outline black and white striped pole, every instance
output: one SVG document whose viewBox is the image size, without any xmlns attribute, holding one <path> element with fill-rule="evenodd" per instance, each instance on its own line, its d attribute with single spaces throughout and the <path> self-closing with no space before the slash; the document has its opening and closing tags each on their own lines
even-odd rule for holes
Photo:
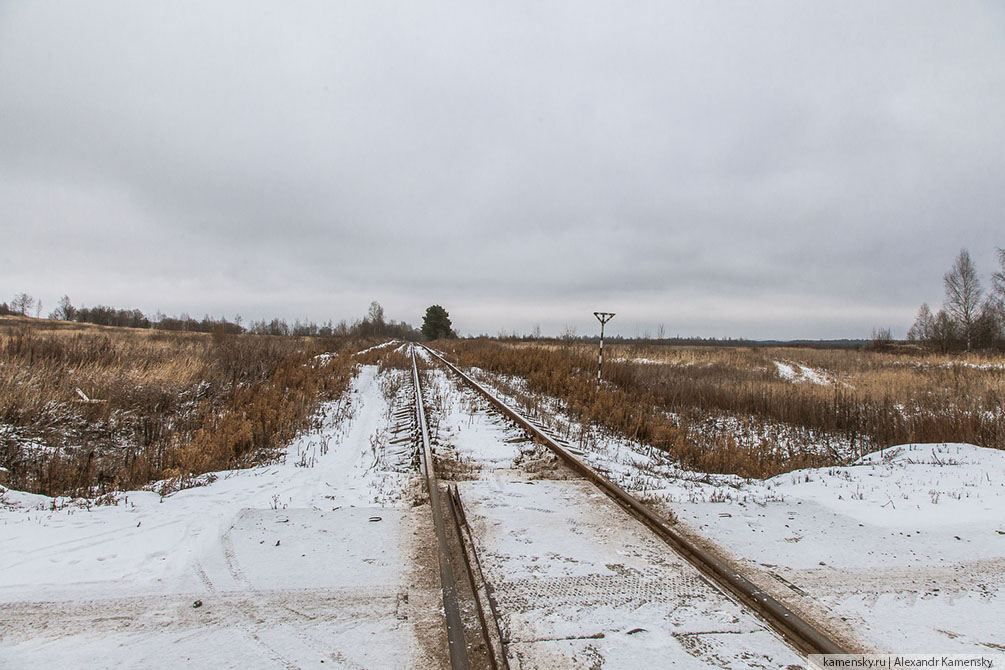
<svg viewBox="0 0 1005 670">
<path fill-rule="evenodd" d="M 597 382 L 599 388 L 602 379 L 603 347 L 604 325 L 616 315 L 614 313 L 598 312 L 594 312 L 595 317 L 600 321 L 601 325 L 599 356 Z"/>
</svg>

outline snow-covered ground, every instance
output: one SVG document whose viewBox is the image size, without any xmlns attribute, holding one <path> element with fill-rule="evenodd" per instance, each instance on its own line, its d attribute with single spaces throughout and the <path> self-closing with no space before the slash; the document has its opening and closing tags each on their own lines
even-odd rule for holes
<svg viewBox="0 0 1005 670">
<path fill-rule="evenodd" d="M 868 454 L 852 466 L 795 471 L 763 481 L 689 471 L 643 445 L 621 438 L 584 433 L 558 411 L 559 403 L 545 400 L 544 406 L 558 417 L 553 423 L 556 434 L 570 435 L 587 463 L 662 511 L 743 570 L 746 575 L 798 612 L 829 623 L 833 631 L 857 648 L 892 653 L 994 653 L 1005 651 L 1005 464 L 1005 452 L 965 444 L 903 445 Z M 491 382 L 493 377 L 482 373 L 481 380 Z"/>
<path fill-rule="evenodd" d="M 80 504 L 0 489 L 0 668 L 200 667 L 285 668 L 329 666 L 357 668 L 442 667 L 446 648 L 430 516 L 413 463 L 405 374 L 365 365 L 343 403 L 326 406 L 324 427 L 293 442 L 282 461 L 266 467 L 215 474 L 206 484 L 164 497 L 150 491 L 124 492 L 113 505 Z M 823 620 L 862 650 L 898 653 L 975 653 L 1005 650 L 1005 453 L 964 444 L 906 445 L 870 454 L 851 466 L 794 472 L 763 481 L 690 472 L 638 443 L 590 434 L 576 442 L 586 461 L 667 514 L 799 613 Z M 776 667 L 801 663 L 786 646 L 705 582 L 590 485 L 566 477 L 544 453 L 467 391 L 433 370 L 428 398 L 440 458 L 457 480 L 484 569 L 501 610 L 514 667 Z M 566 418 L 556 429 L 576 436 Z M 352 421 L 335 421 L 350 408 Z"/>
<path fill-rule="evenodd" d="M 840 618 L 869 648 L 890 653 L 968 653 L 1005 652 L 1005 452 L 965 444 L 904 445 L 869 454 L 850 467 L 795 471 L 763 482 L 749 481 L 726 493 L 706 485 L 700 494 L 671 486 L 661 492 L 674 501 L 666 505 L 698 533 L 716 541 L 736 558 L 776 582 L 794 606 Z"/>
<path fill-rule="evenodd" d="M 697 571 L 593 485 L 574 477 L 499 415 L 486 410 L 486 402 L 447 379 L 441 370 L 430 373 L 433 390 L 438 458 L 460 461 L 458 488 L 479 555 L 479 561 L 498 606 L 511 668 L 650 668 L 770 668 L 801 667 L 802 660 L 784 642 L 751 615 L 706 582 Z"/>
<path fill-rule="evenodd" d="M 116 505 L 83 507 L 4 489 L 0 497 L 0 668 L 208 667 L 259 668 L 323 667 L 322 663 L 351 668 L 437 667 L 443 645 L 435 567 L 424 540 L 430 536 L 428 506 L 412 507 L 411 455 L 395 449 L 391 411 L 374 366 L 365 366 L 347 397 L 354 419 L 334 425 L 338 407 L 328 406 L 325 427 L 292 443 L 283 462 L 248 470 L 219 473 L 212 483 L 163 497 L 147 490 L 124 493 Z"/>
</svg>

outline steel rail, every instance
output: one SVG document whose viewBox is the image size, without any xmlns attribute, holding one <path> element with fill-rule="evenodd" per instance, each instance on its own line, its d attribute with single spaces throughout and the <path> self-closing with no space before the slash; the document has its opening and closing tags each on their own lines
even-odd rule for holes
<svg viewBox="0 0 1005 670">
<path fill-rule="evenodd" d="M 416 419 L 421 441 L 421 462 L 431 505 L 438 546 L 438 559 L 450 661 L 452 670 L 468 670 L 469 664 L 464 626 L 461 618 L 452 566 L 449 560 L 447 538 L 430 444 L 426 419 L 421 392 L 414 348 L 410 349 L 412 361 L 412 375 L 415 394 Z"/>
<path fill-rule="evenodd" d="M 463 510 L 457 485 L 455 484 L 447 489 L 449 507 L 457 538 L 460 545 L 485 647 L 486 654 L 491 670 L 508 670 L 509 667 L 504 648 L 505 642 L 498 623 L 498 615 L 489 590 L 489 586 L 484 578 L 474 545 L 474 541 Z"/>
<path fill-rule="evenodd" d="M 616 502 L 645 524 L 701 572 L 755 612 L 770 626 L 796 649 L 809 654 L 844 654 L 848 652 L 811 624 L 787 608 L 724 562 L 668 525 L 666 521 L 626 491 L 577 458 L 553 438 L 536 426 L 442 356 L 423 345 L 427 351 L 487 399 L 491 404 L 558 455 L 573 469 L 597 486 Z"/>
</svg>

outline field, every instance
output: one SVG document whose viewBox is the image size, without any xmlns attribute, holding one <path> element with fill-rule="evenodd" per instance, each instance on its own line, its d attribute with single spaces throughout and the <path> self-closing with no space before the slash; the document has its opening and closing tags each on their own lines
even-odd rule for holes
<svg viewBox="0 0 1005 670">
<path fill-rule="evenodd" d="M 293 437 L 320 419 L 314 414 L 324 401 L 342 395 L 356 369 L 346 353 L 362 345 L 333 339 L 166 332 L 2 317 L 0 328 L 0 467 L 6 468 L 7 487 L 54 496 L 94 497 L 159 481 L 167 488 L 183 485 L 201 473 L 250 465 L 275 457 Z"/>
<path fill-rule="evenodd" d="M 176 334 L 9 319 L 0 329 L 0 456 L 10 481 L 0 489 L 0 523 L 7 539 L 0 566 L 0 663 L 14 667 L 165 667 L 216 661 L 254 667 L 313 667 L 320 660 L 356 667 L 445 667 L 447 646 L 432 513 L 420 470 L 408 344 L 291 337 Z M 614 345 L 606 350 L 605 383 L 596 388 L 595 348 L 586 343 L 451 340 L 432 343 L 561 440 L 583 461 L 798 615 L 823 626 L 847 650 L 898 653 L 998 653 L 1005 596 L 1002 509 L 1005 456 L 1000 440 L 1003 360 L 981 356 L 954 360 L 903 350 L 871 351 Z M 697 576 L 684 577 L 677 556 L 611 502 L 419 349 L 420 374 L 436 469 L 462 502 L 473 554 L 496 598 L 508 656 L 526 667 L 648 667 L 674 660 L 684 667 L 796 667 L 799 658 Z"/>
<path fill-rule="evenodd" d="M 443 345 L 444 350 L 465 366 L 475 366 L 502 379 L 531 412 L 541 408 L 542 396 L 558 399 L 576 422 L 602 428 L 660 449 L 694 470 L 754 477 L 768 477 L 800 468 L 847 464 L 862 455 L 886 446 L 916 442 L 966 442 L 989 448 L 1005 449 L 1005 358 L 998 356 L 947 357 L 915 351 L 882 351 L 763 347 L 682 347 L 651 345 L 616 345 L 605 347 L 604 387 L 596 388 L 596 345 L 553 343 L 511 343 L 488 340 L 463 340 Z"/>
<path fill-rule="evenodd" d="M 462 364 L 489 373 L 531 411 L 540 411 L 545 398 L 556 401 L 577 423 L 644 443 L 699 471 L 765 478 L 799 468 L 841 465 L 886 445 L 922 442 L 964 442 L 997 449 L 1005 449 L 1005 358 L 992 356 L 947 357 L 920 352 L 761 347 L 691 347 L 617 344 L 607 347 L 603 388 L 595 384 L 596 349 L 585 343 L 481 341 L 449 340 L 440 346 Z M 169 488 L 185 484 L 202 473 L 268 461 L 313 420 L 320 404 L 343 393 L 362 358 L 349 356 L 373 343 L 343 339 L 164 332 L 4 317 L 0 321 L 0 461 L 10 487 L 34 493 L 90 497 L 158 482 Z M 405 365 L 398 353 L 385 357 L 384 365 Z"/>
</svg>

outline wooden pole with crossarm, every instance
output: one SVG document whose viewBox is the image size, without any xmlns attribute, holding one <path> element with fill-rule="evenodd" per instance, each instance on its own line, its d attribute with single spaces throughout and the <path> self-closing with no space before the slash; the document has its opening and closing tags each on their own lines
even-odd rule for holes
<svg viewBox="0 0 1005 670">
<path fill-rule="evenodd" d="M 594 312 L 594 315 L 601 324 L 600 344 L 599 353 L 598 371 L 597 382 L 599 388 L 602 378 L 603 350 L 604 325 L 616 315 L 614 313 L 600 312 Z"/>
</svg>

